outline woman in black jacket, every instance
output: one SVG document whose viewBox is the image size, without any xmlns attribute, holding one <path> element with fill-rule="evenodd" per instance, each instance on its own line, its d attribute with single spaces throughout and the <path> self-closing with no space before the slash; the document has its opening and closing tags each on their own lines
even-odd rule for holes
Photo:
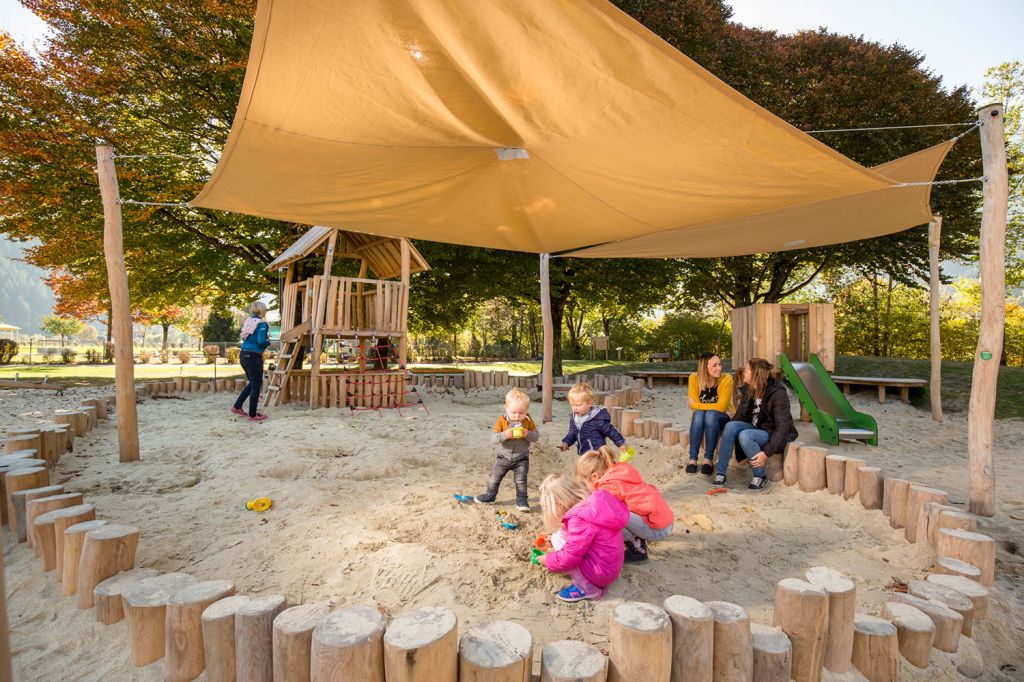
<svg viewBox="0 0 1024 682">
<path fill-rule="evenodd" d="M 748 489 L 756 492 L 766 488 L 765 467 L 767 456 L 783 452 L 787 443 L 795 440 L 798 434 L 791 415 L 789 398 L 784 386 L 769 375 L 773 366 L 762 358 L 752 358 L 741 371 L 741 381 L 740 396 L 736 413 L 724 427 L 717 465 L 717 471 L 712 484 L 721 485 L 726 482 L 726 472 L 737 440 L 744 454 L 751 464 L 753 477 Z"/>
</svg>

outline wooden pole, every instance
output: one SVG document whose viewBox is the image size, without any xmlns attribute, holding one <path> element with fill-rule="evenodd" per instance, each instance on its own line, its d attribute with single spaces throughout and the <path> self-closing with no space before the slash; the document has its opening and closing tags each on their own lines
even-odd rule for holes
<svg viewBox="0 0 1024 682">
<path fill-rule="evenodd" d="M 315 304 L 315 308 L 311 324 L 311 330 L 313 334 L 313 345 L 311 349 L 309 410 L 319 407 L 319 383 L 318 379 L 321 350 L 323 340 L 322 329 L 325 319 L 327 300 L 329 296 L 331 271 L 338 230 L 334 229 L 328 239 L 326 251 L 323 276 Z"/>
<path fill-rule="evenodd" d="M 123 252 L 121 211 L 119 192 L 112 147 L 104 143 L 96 146 L 97 169 L 104 212 L 104 247 L 111 303 L 110 314 L 115 342 L 115 362 L 116 408 L 118 415 L 119 459 L 121 463 L 139 460 L 139 444 L 134 375 L 133 338 L 128 284 Z"/>
<path fill-rule="evenodd" d="M 960 560 L 977 567 L 981 571 L 979 582 L 987 587 L 992 587 L 994 582 L 995 564 L 995 541 L 990 537 L 979 533 L 957 529 L 944 528 L 939 530 L 937 536 L 937 555 Z"/>
<path fill-rule="evenodd" d="M 521 682 L 532 679 L 533 641 L 530 631 L 521 625 L 510 621 L 493 621 L 471 628 L 461 636 L 459 644 L 459 682 Z"/>
<path fill-rule="evenodd" d="M 544 424 L 553 421 L 552 411 L 553 407 L 553 322 L 550 293 L 550 254 L 544 253 L 540 255 L 540 288 L 543 328 L 543 360 L 541 382 L 542 380 L 542 420 Z"/>
<path fill-rule="evenodd" d="M 974 605 L 972 601 L 962 593 L 955 589 L 935 582 L 924 580 L 926 581 L 910 581 L 908 588 L 908 593 L 914 596 L 931 601 L 938 601 L 961 615 L 962 620 L 961 627 L 961 634 L 970 637 L 973 630 L 973 617 Z"/>
<path fill-rule="evenodd" d="M 141 579 L 125 589 L 122 595 L 124 610 L 127 622 L 132 659 L 135 667 L 142 667 L 164 657 L 166 644 L 167 606 L 170 599 L 177 592 L 199 581 L 186 573 L 167 573 L 154 577 Z"/>
<path fill-rule="evenodd" d="M 79 568 L 80 560 L 87 532 L 108 524 L 106 520 L 92 520 L 70 526 L 64 531 L 62 557 L 63 564 L 61 577 L 62 595 L 67 596 L 75 595 L 77 591 Z"/>
<path fill-rule="evenodd" d="M 928 668 L 931 651 L 935 636 L 935 626 L 931 619 L 928 615 L 911 605 L 897 602 L 888 602 L 883 609 L 883 616 L 888 619 L 896 626 L 899 651 L 908 662 L 921 669 Z"/>
<path fill-rule="evenodd" d="M 822 675 L 822 667 L 825 653 L 829 615 L 829 598 L 825 590 L 799 579 L 785 578 L 777 584 L 773 617 L 773 625 L 781 628 L 790 638 L 793 650 L 792 667 L 792 678 L 798 682 L 820 682 Z"/>
<path fill-rule="evenodd" d="M 13 677 L 10 662 L 11 660 L 9 638 L 6 603 L 6 590 L 4 572 L 4 562 L 0 559 L 0 682 L 12 682 Z M 5 542 L 2 529 L 0 529 L 0 546 L 4 546 Z"/>
<path fill-rule="evenodd" d="M 673 634 L 672 673 L 671 682 L 686 682 L 690 680 L 708 682 L 713 678 L 713 658 L 714 622 L 711 610 L 704 604 L 690 597 L 674 595 L 664 600 L 663 607 L 671 619 Z"/>
<path fill-rule="evenodd" d="M 189 682 L 199 676 L 205 668 L 205 658 L 201 617 L 204 610 L 215 602 L 233 595 L 235 591 L 234 583 L 228 580 L 213 580 L 195 583 L 176 592 L 170 597 L 166 609 L 164 681 L 169 682 Z"/>
<path fill-rule="evenodd" d="M 77 579 L 77 604 L 80 609 L 92 608 L 94 604 L 94 588 L 102 581 L 121 572 L 133 568 L 140 532 L 137 527 L 115 524 L 108 524 L 86 532 L 80 558 Z M 68 549 L 66 544 L 65 555 Z"/>
<path fill-rule="evenodd" d="M 137 582 L 146 578 L 156 577 L 160 573 L 154 568 L 133 568 L 106 579 L 98 584 L 93 590 L 95 618 L 97 622 L 108 625 L 119 622 L 125 618 L 122 597 L 124 591 Z"/>
<path fill-rule="evenodd" d="M 990 597 L 990 591 L 978 582 L 958 575 L 934 574 L 927 576 L 926 581 L 948 587 L 960 593 L 972 601 L 973 608 L 972 615 L 974 621 L 988 620 L 991 616 Z"/>
<path fill-rule="evenodd" d="M 311 646 L 314 629 L 329 614 L 329 605 L 322 603 L 313 603 L 294 606 L 284 610 L 274 619 L 272 636 L 273 646 L 273 682 L 309 682 L 311 678 L 311 668 L 310 664 Z"/>
<path fill-rule="evenodd" d="M 606 682 L 607 659 L 599 650 L 588 644 L 571 640 L 558 640 L 544 646 L 541 655 L 541 682 Z"/>
<path fill-rule="evenodd" d="M 451 610 L 441 607 L 424 607 L 399 614 L 391 623 L 384 634 L 384 659 L 387 682 L 456 682 L 458 675 L 458 636 L 457 617 Z"/>
<path fill-rule="evenodd" d="M 273 682 L 273 622 L 277 615 L 287 608 L 287 601 L 283 595 L 272 594 L 254 598 L 236 610 L 234 628 L 235 642 L 236 672 L 238 679 L 254 682 Z"/>
<path fill-rule="evenodd" d="M 949 653 L 956 653 L 959 645 L 963 619 L 961 615 L 940 602 L 920 598 L 909 594 L 897 593 L 894 597 L 895 601 L 910 605 L 924 613 L 931 619 L 935 627 L 933 646 L 937 649 Z"/>
<path fill-rule="evenodd" d="M 792 647 L 787 635 L 779 629 L 756 623 L 750 624 L 753 649 L 753 679 L 759 682 L 787 682 L 791 679 Z"/>
<path fill-rule="evenodd" d="M 311 660 L 311 682 L 332 682 L 336 680 L 351 679 L 364 680 L 368 682 L 385 682 L 383 651 L 383 638 L 386 624 L 384 616 L 377 609 L 367 606 L 356 606 L 338 610 L 320 621 L 313 631 L 310 656 Z"/>
<path fill-rule="evenodd" d="M 854 635 L 854 624 L 856 613 L 856 590 L 854 582 L 838 572 L 826 567 L 813 567 L 807 571 L 806 578 L 808 582 L 826 591 L 829 599 L 827 635 L 823 665 L 832 672 L 845 673 L 850 669 Z"/>
<path fill-rule="evenodd" d="M 206 680 L 210 682 L 234 682 L 236 678 L 235 653 L 235 617 L 238 610 L 250 602 L 250 598 L 243 595 L 236 595 L 219 600 L 205 609 L 201 616 Z"/>
<path fill-rule="evenodd" d="M 897 630 L 893 624 L 884 619 L 868 615 L 858 614 L 855 621 L 853 651 L 853 665 L 871 682 L 895 682 L 899 675 L 899 656 Z"/>
<path fill-rule="evenodd" d="M 707 602 L 707 607 L 711 610 L 714 622 L 713 665 L 713 678 L 722 682 L 750 682 L 753 678 L 754 655 L 749 618 L 745 609 L 733 603 L 718 601 Z"/>
<path fill-rule="evenodd" d="M 1008 177 L 1003 124 L 1003 104 L 993 104 L 978 110 L 984 175 L 982 218 L 979 239 L 979 255 L 982 295 L 979 335 L 972 376 L 972 385 L 968 416 L 968 454 L 970 477 L 969 511 L 980 516 L 992 517 L 995 512 L 994 417 L 998 375 L 1003 347 L 1005 308 L 1005 244 L 1008 201 Z"/>
<path fill-rule="evenodd" d="M 407 364 L 408 348 L 408 331 L 407 326 L 411 260 L 410 242 L 404 238 L 400 240 L 401 260 L 401 282 L 403 286 L 401 309 L 400 315 L 404 333 L 399 339 L 399 367 L 404 370 Z"/>
<path fill-rule="evenodd" d="M 877 467 L 865 467 L 860 468 L 858 471 L 859 480 L 858 484 L 860 501 L 864 509 L 881 509 L 883 504 L 884 482 L 882 475 L 881 469 Z"/>
<path fill-rule="evenodd" d="M 929 225 L 930 300 L 930 356 L 931 368 L 929 390 L 932 419 L 937 422 L 943 422 L 943 416 L 941 394 L 941 362 L 942 358 L 941 347 L 939 306 L 940 302 L 940 276 L 939 255 L 941 236 L 942 217 L 936 214 Z"/>
<path fill-rule="evenodd" d="M 672 626 L 668 614 L 658 606 L 641 602 L 625 602 L 614 609 L 609 636 L 609 659 L 608 682 L 631 682 L 635 680 L 649 680 L 653 682 L 666 682 L 670 679 L 672 660 Z"/>
</svg>

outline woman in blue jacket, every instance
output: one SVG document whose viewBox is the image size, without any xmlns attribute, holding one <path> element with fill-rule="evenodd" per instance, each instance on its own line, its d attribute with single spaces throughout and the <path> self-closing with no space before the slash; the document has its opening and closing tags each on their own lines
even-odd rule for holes
<svg viewBox="0 0 1024 682">
<path fill-rule="evenodd" d="M 231 409 L 232 413 L 242 416 L 248 414 L 242 409 L 245 399 L 249 398 L 249 408 L 248 415 L 249 421 L 262 421 L 267 419 L 267 415 L 258 413 L 257 411 L 263 380 L 263 353 L 270 344 L 268 323 L 264 320 L 267 310 L 266 303 L 256 301 L 250 307 L 250 317 L 244 321 L 241 332 L 242 346 L 239 360 L 248 381 Z"/>
</svg>

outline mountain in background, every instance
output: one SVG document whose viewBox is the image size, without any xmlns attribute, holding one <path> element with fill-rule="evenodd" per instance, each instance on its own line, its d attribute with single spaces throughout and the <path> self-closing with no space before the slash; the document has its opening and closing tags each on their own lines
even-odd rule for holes
<svg viewBox="0 0 1024 682">
<path fill-rule="evenodd" d="M 39 326 L 44 316 L 51 314 L 55 300 L 52 290 L 44 283 L 45 271 L 20 260 L 23 255 L 23 244 L 0 237 L 0 314 L 3 322 L 20 327 L 22 334 L 40 333 Z"/>
</svg>

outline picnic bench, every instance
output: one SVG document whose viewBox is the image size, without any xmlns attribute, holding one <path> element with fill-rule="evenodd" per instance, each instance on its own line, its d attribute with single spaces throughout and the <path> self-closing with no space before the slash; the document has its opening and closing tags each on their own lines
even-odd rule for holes
<svg viewBox="0 0 1024 682">
<path fill-rule="evenodd" d="M 661 361 L 663 362 L 671 360 L 671 353 L 649 353 L 647 362 Z"/>
<path fill-rule="evenodd" d="M 878 402 L 883 405 L 886 400 L 886 391 L 889 387 L 898 389 L 901 402 L 908 403 L 911 389 L 920 389 L 927 385 L 928 381 L 923 379 L 905 378 L 859 377 L 832 375 L 832 381 L 841 388 L 846 395 L 850 395 L 853 386 L 872 386 L 877 387 L 878 397 Z"/>
<path fill-rule="evenodd" d="M 35 382 L 16 380 L 0 380 L 0 388 L 23 389 L 50 390 L 56 391 L 58 396 L 62 396 L 66 385 L 58 383 L 50 383 L 44 380 L 43 382 Z"/>
<path fill-rule="evenodd" d="M 653 388 L 655 378 L 664 379 L 676 379 L 679 385 L 683 385 L 688 379 L 691 372 L 687 371 L 668 371 L 650 370 L 648 371 L 632 371 L 628 374 L 634 378 L 645 379 L 647 384 L 648 388 Z"/>
</svg>

